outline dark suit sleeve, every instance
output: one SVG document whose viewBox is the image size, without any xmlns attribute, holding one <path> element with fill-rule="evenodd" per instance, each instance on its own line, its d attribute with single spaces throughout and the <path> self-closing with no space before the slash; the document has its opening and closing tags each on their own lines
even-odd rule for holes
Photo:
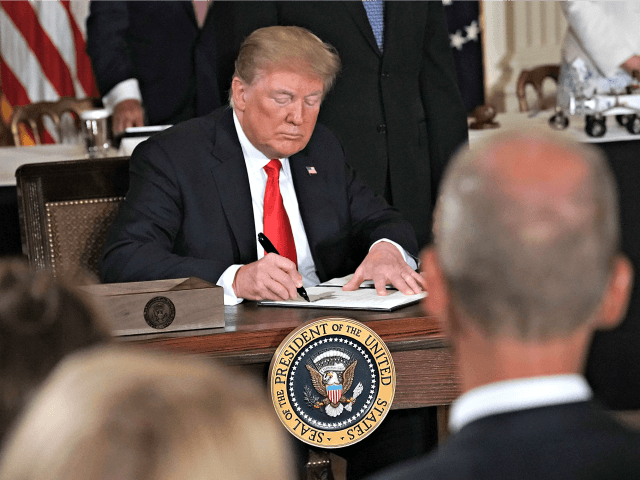
<svg viewBox="0 0 640 480">
<path fill-rule="evenodd" d="M 426 115 L 430 149 L 431 172 L 433 199 L 434 203 L 438 186 L 447 162 L 453 153 L 468 140 L 467 116 L 458 86 L 455 66 L 445 20 L 443 2 L 429 2 L 428 23 L 425 34 L 423 50 L 423 64 L 420 74 L 420 87 L 424 110 Z"/>
<path fill-rule="evenodd" d="M 131 159 L 130 172 L 130 187 L 107 238 L 105 249 L 99 263 L 99 269 L 102 280 L 107 283 L 152 280 L 195 276 L 213 283 L 217 281 L 229 264 L 224 262 L 186 257 L 172 253 L 174 243 L 179 233 L 183 216 L 182 193 L 176 179 L 175 168 L 170 158 L 162 148 L 153 142 L 146 142 L 135 150 Z"/>
<path fill-rule="evenodd" d="M 130 56 L 126 41 L 126 34 L 129 27 L 129 13 L 126 1 L 93 1 L 89 4 L 90 12 L 87 21 L 87 52 L 90 58 L 100 94 L 104 96 L 116 85 L 120 82 L 135 77 L 135 71 Z"/>
</svg>

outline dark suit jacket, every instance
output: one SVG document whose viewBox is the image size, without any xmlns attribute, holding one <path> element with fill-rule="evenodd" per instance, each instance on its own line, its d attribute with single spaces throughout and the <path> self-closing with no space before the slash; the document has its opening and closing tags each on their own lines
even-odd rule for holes
<svg viewBox="0 0 640 480">
<path fill-rule="evenodd" d="M 241 147 L 234 126 L 231 108 L 222 108 L 205 117 L 190 120 L 154 136 L 136 149 L 131 157 L 129 190 L 110 231 L 99 267 L 102 278 L 107 282 L 133 281 L 196 276 L 214 283 L 231 264 L 246 264 L 257 260 L 256 239 L 249 182 Z M 334 135 L 318 123 L 306 148 L 290 158 L 292 176 L 301 216 L 320 281 L 353 272 L 375 240 L 387 238 L 400 244 L 414 256 L 418 251 L 412 227 L 393 209 L 361 183 L 345 163 L 343 150 Z M 314 166 L 318 173 L 311 175 L 307 172 L 306 166 Z"/>
<path fill-rule="evenodd" d="M 390 194 L 387 198 L 413 226 L 420 246 L 426 244 L 430 237 L 432 209 L 443 170 L 451 154 L 467 140 L 466 114 L 458 88 L 442 1 L 385 1 L 385 33 L 383 53 L 378 49 L 365 9 L 360 1 L 286 2 L 218 2 L 217 19 L 224 24 L 216 25 L 216 34 L 220 36 L 218 60 L 221 90 L 228 89 L 233 72 L 232 64 L 241 40 L 255 28 L 268 25 L 297 25 L 308 29 L 337 49 L 343 64 L 335 86 L 324 101 L 318 120 L 333 131 L 345 148 L 348 162 L 375 192 L 382 195 L 390 186 Z"/>
<path fill-rule="evenodd" d="M 139 84 L 149 125 L 172 124 L 197 116 L 208 114 L 220 105 L 220 101 L 215 72 L 215 52 L 212 17 L 209 11 L 201 30 L 199 29 L 191 0 L 183 1 L 94 1 L 90 3 L 90 14 L 87 20 L 87 51 L 90 57 L 100 93 L 104 95 L 118 83 L 129 78 L 136 78 Z"/>
<path fill-rule="evenodd" d="M 370 480 L 453 479 L 465 480 L 502 479 L 526 480 L 531 479 L 640 479 L 640 433 L 629 430 L 616 422 L 594 402 L 579 402 L 494 415 L 477 420 L 465 426 L 432 454 L 380 473 Z"/>
</svg>

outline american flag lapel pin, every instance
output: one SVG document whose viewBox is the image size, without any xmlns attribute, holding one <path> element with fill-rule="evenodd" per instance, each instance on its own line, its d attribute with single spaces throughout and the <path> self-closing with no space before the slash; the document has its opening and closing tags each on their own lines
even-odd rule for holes
<svg viewBox="0 0 640 480">
<path fill-rule="evenodd" d="M 312 175 L 317 174 L 315 167 L 311 166 L 307 166 L 306 169 L 309 175 Z"/>
</svg>

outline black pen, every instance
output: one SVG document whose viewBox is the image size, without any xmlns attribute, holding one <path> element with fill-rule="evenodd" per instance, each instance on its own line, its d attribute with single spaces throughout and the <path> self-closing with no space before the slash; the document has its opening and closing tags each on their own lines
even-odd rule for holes
<svg viewBox="0 0 640 480">
<path fill-rule="evenodd" d="M 273 253 L 279 255 L 279 253 L 270 240 L 262 233 L 258 233 L 258 239 L 261 245 L 266 253 Z M 308 302 L 310 302 L 308 295 L 304 287 L 298 287 L 297 290 L 298 294 Z"/>
</svg>

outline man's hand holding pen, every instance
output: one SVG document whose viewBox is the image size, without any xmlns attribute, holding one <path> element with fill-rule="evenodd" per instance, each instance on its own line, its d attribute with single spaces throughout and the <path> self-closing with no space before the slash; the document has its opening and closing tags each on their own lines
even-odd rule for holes
<svg viewBox="0 0 640 480">
<path fill-rule="evenodd" d="M 303 285 L 302 277 L 296 268 L 295 263 L 288 259 L 274 253 L 268 253 L 258 261 L 240 267 L 233 282 L 233 288 L 236 296 L 250 300 L 285 300 L 297 298 L 297 289 Z"/>
</svg>

